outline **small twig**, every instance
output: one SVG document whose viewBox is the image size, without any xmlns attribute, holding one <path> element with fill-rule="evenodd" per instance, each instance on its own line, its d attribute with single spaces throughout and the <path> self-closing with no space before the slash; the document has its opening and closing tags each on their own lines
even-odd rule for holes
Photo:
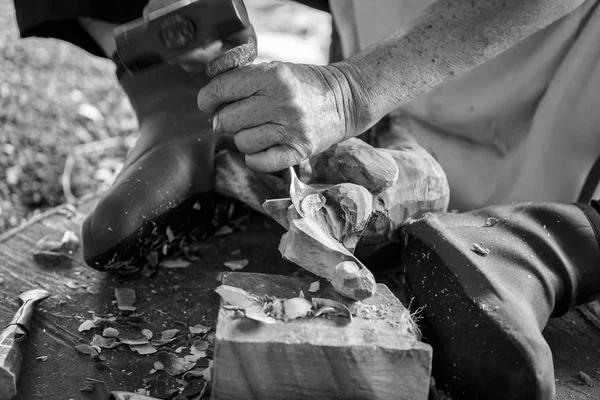
<svg viewBox="0 0 600 400">
<path fill-rule="evenodd" d="M 67 158 L 66 158 L 61 181 L 63 190 L 63 193 L 68 204 L 75 204 L 78 200 L 72 192 L 71 187 L 71 176 L 75 160 L 72 154 L 68 154 Z"/>
<path fill-rule="evenodd" d="M 86 378 L 86 380 L 99 383 L 106 384 L 106 382 L 104 381 L 92 378 L 88 378 L 90 377 Z"/>
</svg>

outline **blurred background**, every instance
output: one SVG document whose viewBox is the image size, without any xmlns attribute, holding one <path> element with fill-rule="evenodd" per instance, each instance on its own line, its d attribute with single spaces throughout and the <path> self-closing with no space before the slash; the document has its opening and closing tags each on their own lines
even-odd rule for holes
<svg viewBox="0 0 600 400">
<path fill-rule="evenodd" d="M 138 134 L 135 116 L 115 77 L 113 62 L 95 57 L 69 44 L 50 39 L 20 39 L 15 20 L 12 0 L 0 0 L 0 233 L 23 222 L 27 218 L 48 208 L 66 202 L 72 203 L 83 196 L 102 190 L 109 186 L 120 169 L 127 153 L 135 143 Z M 259 62 L 277 60 L 304 63 L 327 64 L 331 32 L 331 15 L 286 0 L 245 0 L 253 24 L 258 34 Z"/>
</svg>

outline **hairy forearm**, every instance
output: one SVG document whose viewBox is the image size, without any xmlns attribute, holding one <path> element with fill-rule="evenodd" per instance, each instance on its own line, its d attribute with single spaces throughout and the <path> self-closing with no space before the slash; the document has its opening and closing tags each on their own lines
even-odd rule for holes
<svg viewBox="0 0 600 400">
<path fill-rule="evenodd" d="M 438 0 L 410 25 L 362 52 L 340 63 L 332 64 L 330 68 L 339 70 L 348 82 L 351 100 L 352 129 L 348 131 L 348 137 L 362 133 L 386 114 L 418 96 L 431 90 L 450 78 L 461 74 L 506 50 L 527 37 L 560 19 L 581 5 L 586 0 Z"/>
</svg>

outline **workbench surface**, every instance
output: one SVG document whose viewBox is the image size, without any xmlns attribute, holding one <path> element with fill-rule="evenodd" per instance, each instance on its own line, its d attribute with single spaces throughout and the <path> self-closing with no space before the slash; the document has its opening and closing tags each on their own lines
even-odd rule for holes
<svg viewBox="0 0 600 400">
<path fill-rule="evenodd" d="M 125 287 L 135 289 L 137 311 L 142 317 L 145 325 L 155 332 L 174 328 L 184 330 L 196 324 L 215 327 L 219 300 L 213 289 L 219 285 L 220 272 L 227 270 L 222 263 L 234 259 L 247 259 L 251 261 L 244 271 L 280 274 L 298 273 L 298 268 L 281 259 L 277 248 L 283 229 L 255 213 L 246 228 L 230 235 L 211 238 L 202 244 L 202 258 L 185 269 L 161 269 L 156 276 L 129 280 L 120 280 L 88 268 L 82 261 L 80 252 L 75 254 L 75 262 L 68 268 L 42 268 L 34 262 L 32 256 L 38 240 L 45 236 L 59 241 L 65 230 L 79 231 L 83 219 L 97 200 L 92 197 L 73 207 L 61 206 L 33 219 L 26 225 L 0 236 L 0 310 L 0 326 L 6 325 L 18 307 L 15 297 L 24 290 L 39 287 L 49 290 L 53 296 L 40 305 L 33 322 L 32 337 L 20 378 L 18 400 L 106 399 L 110 390 L 134 391 L 144 387 L 144 378 L 151 378 L 154 394 L 177 386 L 177 382 L 164 371 L 149 375 L 156 359 L 155 355 L 139 355 L 127 349 L 103 349 L 102 353 L 107 358 L 102 369 L 98 369 L 99 362 L 77 352 L 73 346 L 90 342 L 95 332 L 77 332 L 82 321 L 91 318 L 91 313 L 119 315 L 114 302 L 114 287 Z M 600 323 L 588 307 L 570 311 L 564 318 L 551 320 L 544 333 L 553 350 L 557 385 L 557 399 L 600 399 Z M 79 390 L 88 378 L 99 380 L 93 393 L 83 393 Z M 594 378 L 596 387 L 585 385 L 580 377 L 580 370 Z M 35 360 L 42 356 L 48 356 L 45 361 Z"/>
</svg>

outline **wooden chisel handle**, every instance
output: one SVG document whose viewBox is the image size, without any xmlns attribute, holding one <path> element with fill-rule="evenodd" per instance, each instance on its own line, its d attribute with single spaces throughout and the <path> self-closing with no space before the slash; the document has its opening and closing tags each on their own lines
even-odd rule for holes
<svg viewBox="0 0 600 400">
<path fill-rule="evenodd" d="M 17 390 L 17 381 L 24 355 L 26 349 L 29 341 L 29 333 L 19 324 L 11 324 L 0 335 L 0 400 L 8 400 L 16 396 Z"/>
</svg>

